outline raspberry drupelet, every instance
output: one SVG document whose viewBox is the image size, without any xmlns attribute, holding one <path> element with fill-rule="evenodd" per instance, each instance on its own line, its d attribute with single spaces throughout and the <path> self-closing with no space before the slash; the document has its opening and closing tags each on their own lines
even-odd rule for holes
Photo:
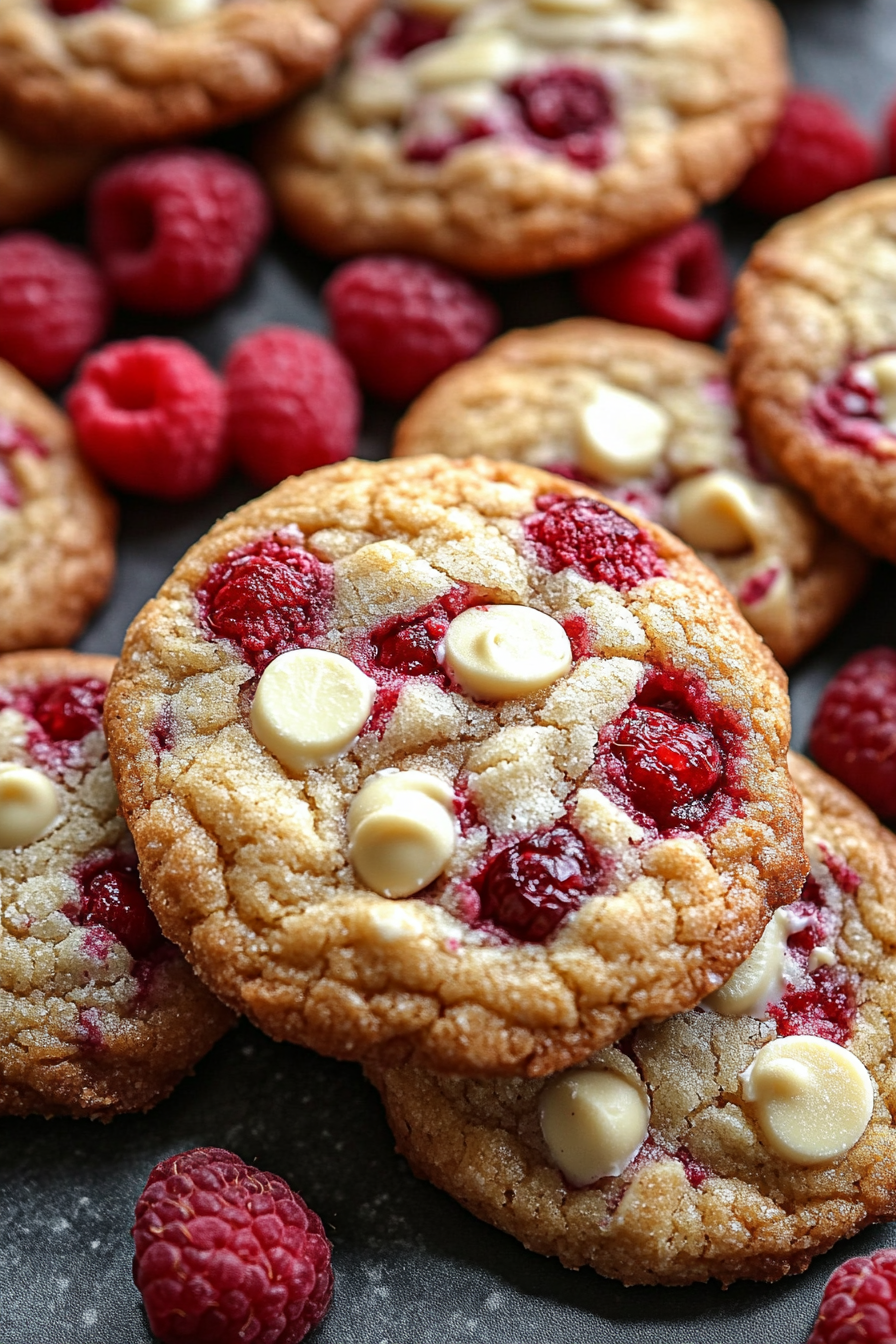
<svg viewBox="0 0 896 1344">
<path fill-rule="evenodd" d="M 853 790 L 882 818 L 896 818 L 896 651 L 882 646 L 858 654 L 847 663 L 829 684 L 820 702 L 812 728 L 810 743 L 812 754 L 821 766 Z"/>
</svg>

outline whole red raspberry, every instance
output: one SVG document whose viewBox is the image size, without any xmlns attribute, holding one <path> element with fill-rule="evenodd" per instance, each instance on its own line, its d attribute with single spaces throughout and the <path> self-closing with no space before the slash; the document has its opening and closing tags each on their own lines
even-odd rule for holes
<svg viewBox="0 0 896 1344">
<path fill-rule="evenodd" d="M 353 453 L 356 444 L 361 408 L 360 397 L 351 367 L 330 342 L 310 332 L 288 327 L 270 327 L 255 332 L 233 345 L 224 370 L 228 404 L 227 441 L 235 462 L 260 486 L 269 488 L 288 476 L 341 460 Z"/>
<path fill-rule="evenodd" d="M 164 1344 L 201 1341 L 212 1344 L 297 1344 L 325 1316 L 334 1288 L 329 1245 L 319 1218 L 281 1178 L 248 1165 L 233 1153 L 218 1148 L 199 1148 L 165 1159 L 153 1169 L 135 1210 L 133 1276 L 142 1297 L 152 1332 Z"/>
<path fill-rule="evenodd" d="M 841 191 L 860 185 L 876 175 L 876 151 L 872 142 L 843 105 L 828 95 L 805 89 L 797 89 L 790 93 L 770 148 L 746 175 L 736 194 L 741 204 L 775 217 L 799 212 Z"/>
<path fill-rule="evenodd" d="M 810 748 L 818 764 L 854 791 L 883 818 L 896 818 L 896 650 L 878 646 L 853 657 L 829 684 L 820 702 L 811 731 Z"/>
<path fill-rule="evenodd" d="M 11 233 L 0 239 L 0 356 L 38 383 L 52 387 L 65 379 L 85 352 L 102 338 L 110 312 L 109 294 L 104 279 L 94 265 L 81 253 L 36 233 Z"/>
<path fill-rule="evenodd" d="M 225 412 L 224 391 L 219 379 L 194 349 L 175 339 L 148 338 L 108 345 L 85 361 L 67 402 L 84 456 L 106 479 L 123 489 L 171 501 L 181 501 L 201 496 L 217 482 L 228 464 L 223 439 Z"/>
<path fill-rule="evenodd" d="M 124 160 L 100 175 L 93 189 L 89 207 L 91 244 L 116 295 L 132 307 L 147 312 L 188 315 L 205 309 L 233 291 L 269 229 L 269 210 L 262 186 L 251 168 L 229 155 L 206 149 L 159 150 Z"/>
<path fill-rule="evenodd" d="M 691 222 L 674 231 L 633 248 L 619 256 L 581 270 L 576 277 L 580 300 L 588 311 L 611 320 L 660 329 L 680 338 L 705 341 L 713 338 L 727 315 L 730 288 L 725 258 L 718 232 L 710 223 L 701 220 Z"/>
<path fill-rule="evenodd" d="M 879 1250 L 868 1257 L 855 1257 L 843 1263 L 827 1281 L 817 1321 L 807 1344 L 891 1344 L 896 1337 L 896 1248 Z"/>
<path fill-rule="evenodd" d="M 491 300 L 450 269 L 434 263 L 402 255 L 359 258 L 338 268 L 325 286 L 324 297 L 337 345 L 351 361 L 363 386 L 376 395 L 395 401 L 409 401 L 444 370 L 476 353 L 496 332 L 500 316 Z"/>
</svg>

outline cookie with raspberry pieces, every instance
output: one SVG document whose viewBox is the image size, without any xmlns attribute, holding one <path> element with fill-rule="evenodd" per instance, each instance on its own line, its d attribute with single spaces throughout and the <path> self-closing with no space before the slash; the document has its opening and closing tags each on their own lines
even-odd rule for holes
<svg viewBox="0 0 896 1344">
<path fill-rule="evenodd" d="M 117 510 L 78 455 L 70 422 L 34 385 L 0 359 L 0 651 L 65 644 L 76 638 L 95 609 L 105 598 L 114 575 Z"/>
<path fill-rule="evenodd" d="M 520 465 L 432 458 L 374 463 L 350 461 L 293 478 L 219 523 L 189 553 L 131 626 L 106 707 L 110 754 L 150 902 L 162 925 L 221 997 L 271 1033 L 341 1057 L 417 1061 L 445 1071 L 541 1074 L 582 1058 L 644 1019 L 691 1006 L 726 977 L 759 937 L 774 908 L 798 891 L 804 871 L 798 803 L 786 770 L 788 707 L 781 672 L 712 575 L 676 539 L 581 486 Z"/>
<path fill-rule="evenodd" d="M 399 426 L 394 451 L 398 457 L 439 452 L 455 458 L 478 452 L 493 458 L 526 462 L 590 484 L 666 526 L 694 548 L 737 599 L 741 610 L 783 664 L 795 662 L 831 629 L 860 590 L 869 568 L 860 550 L 819 519 L 803 496 L 776 480 L 751 450 L 737 419 L 723 358 L 712 349 L 654 332 L 598 320 L 574 319 L 541 328 L 516 331 L 498 340 L 478 357 L 446 373 L 413 405 Z"/>
<path fill-rule="evenodd" d="M 777 912 L 757 948 L 724 988 L 695 1009 L 657 1025 L 642 1025 L 616 1046 L 549 1080 L 444 1078 L 421 1069 L 368 1064 L 368 1072 L 381 1092 L 398 1146 L 417 1174 L 434 1181 L 478 1216 L 519 1238 L 528 1248 L 633 1284 L 681 1285 L 705 1280 L 774 1279 L 803 1271 L 813 1257 L 870 1223 L 896 1217 L 893 1039 L 896 1020 L 896 840 L 852 794 L 802 758 L 792 757 L 792 773 L 803 799 L 811 872 L 800 898 Z"/>
<path fill-rule="evenodd" d="M 482 274 L 516 275 L 594 261 L 683 223 L 734 187 L 767 146 L 782 104 L 787 77 L 782 28 L 775 9 L 763 0 L 664 0 L 422 0 L 393 0 L 375 15 L 332 84 L 286 113 L 261 146 L 262 161 L 285 224 L 301 238 L 331 256 L 390 250 L 414 252 Z"/>
<path fill-rule="evenodd" d="M 0 657 L 0 978 L 0 1114 L 85 1116 L 106 1119 L 125 1111 L 145 1110 L 167 1095 L 233 1022 L 232 1015 L 200 983 L 175 947 L 165 940 L 143 897 L 134 850 L 119 811 L 102 725 L 103 702 L 115 659 L 63 651 L 38 651 Z"/>
<path fill-rule="evenodd" d="M 888 179 L 846 192 L 777 225 L 756 247 L 736 287 L 737 324 L 731 348 L 734 385 L 748 434 L 793 482 L 808 493 L 821 513 L 875 554 L 896 561 L 896 196 L 896 182 Z"/>
</svg>

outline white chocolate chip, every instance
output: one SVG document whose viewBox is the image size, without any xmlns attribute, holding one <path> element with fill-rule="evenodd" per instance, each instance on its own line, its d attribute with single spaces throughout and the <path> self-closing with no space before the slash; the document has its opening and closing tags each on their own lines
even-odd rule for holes
<svg viewBox="0 0 896 1344">
<path fill-rule="evenodd" d="M 892 430 L 896 430 L 896 352 L 887 352 L 862 362 L 856 366 L 855 372 L 863 374 L 879 394 L 884 404 L 884 423 Z"/>
<path fill-rule="evenodd" d="M 762 520 L 760 487 L 746 478 L 727 470 L 717 470 L 696 476 L 678 484 L 666 498 L 664 522 L 691 547 L 717 554 L 733 554 L 753 546 L 761 530 Z"/>
<path fill-rule="evenodd" d="M 452 787 L 437 776 L 414 770 L 402 771 L 388 769 L 370 777 L 353 800 L 348 816 L 351 861 L 358 877 L 373 890 L 388 898 L 399 898 L 411 895 L 429 885 L 444 869 L 457 846 Z"/>
<path fill-rule="evenodd" d="M 579 464 L 583 470 L 603 481 L 614 484 L 650 474 L 661 459 L 671 428 L 671 419 L 666 411 L 655 402 L 608 384 L 598 387 L 591 401 L 581 409 L 579 416 Z"/>
<path fill-rule="evenodd" d="M 348 111 L 356 123 L 363 125 L 379 122 L 392 122 L 400 119 L 412 97 L 412 85 L 403 63 L 394 61 L 369 61 L 347 71 L 341 83 L 341 95 Z"/>
<path fill-rule="evenodd" d="M 352 744 L 369 716 L 376 695 L 376 683 L 346 658 L 327 651 L 304 649 L 286 652 L 273 659 L 260 678 L 251 710 L 250 721 L 255 736 L 288 769 L 300 772 L 332 760 Z"/>
<path fill-rule="evenodd" d="M 122 0 L 128 8 L 144 15 L 160 26 L 175 26 L 201 18 L 217 9 L 217 0 Z"/>
<path fill-rule="evenodd" d="M 871 1117 L 873 1105 L 873 1085 L 866 1067 L 849 1051 L 825 1039 L 807 1036 L 793 1036 L 774 1040 L 760 1049 L 748 1069 L 741 1075 L 744 1099 L 755 1106 L 757 1119 L 768 1145 L 777 1155 L 796 1164 L 806 1166 L 838 1159 L 850 1151 L 861 1138 Z"/>
<path fill-rule="evenodd" d="M 579 791 L 574 812 L 574 819 L 577 829 L 595 846 L 602 849 L 623 849 L 643 839 L 644 831 L 598 788 L 584 788 Z"/>
<path fill-rule="evenodd" d="M 425 923 L 418 911 L 403 905 L 397 905 L 389 901 L 378 901 L 370 913 L 370 922 L 372 933 L 381 943 L 388 944 L 418 939 L 425 934 Z"/>
<path fill-rule="evenodd" d="M 812 949 L 808 959 L 808 970 L 810 973 L 822 967 L 830 966 L 835 964 L 837 959 L 833 951 L 825 947 L 821 946 Z"/>
<path fill-rule="evenodd" d="M 0 766 L 0 849 L 12 849 L 31 844 L 58 818 L 60 811 L 56 788 L 48 777 L 38 770 L 3 762 Z"/>
<path fill-rule="evenodd" d="M 569 638 L 559 621 L 533 608 L 513 605 L 493 605 L 468 609 L 451 622 L 443 643 L 443 660 L 465 694 L 484 700 L 502 700 L 522 697 L 551 685 L 570 671 L 572 654 Z"/>
<path fill-rule="evenodd" d="M 704 1000 L 704 1005 L 720 1015 L 733 1017 L 743 1015 L 764 1016 L 770 1004 L 779 998 L 783 989 L 787 943 L 790 936 L 806 926 L 809 920 L 794 916 L 789 910 L 780 909 L 775 913 L 749 957 L 734 972 L 727 982 Z"/>
<path fill-rule="evenodd" d="M 508 34 L 492 31 L 464 34 L 427 45 L 408 59 L 407 64 L 419 88 L 426 90 L 439 89 L 447 85 L 484 79 L 501 84 L 518 69 L 521 61 L 521 51 L 518 41 Z"/>
<path fill-rule="evenodd" d="M 573 1186 L 585 1187 L 604 1177 L 620 1175 L 640 1149 L 647 1136 L 649 1124 L 649 1104 L 643 1091 L 632 1081 L 608 1069 L 582 1069 L 568 1071 L 552 1079 L 542 1091 L 539 1104 L 541 1129 L 553 1161 Z"/>
</svg>

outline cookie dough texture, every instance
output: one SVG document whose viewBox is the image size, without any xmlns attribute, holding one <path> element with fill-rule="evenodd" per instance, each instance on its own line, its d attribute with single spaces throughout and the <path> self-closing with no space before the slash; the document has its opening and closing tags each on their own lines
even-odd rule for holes
<svg viewBox="0 0 896 1344">
<path fill-rule="evenodd" d="M 733 378 L 747 431 L 788 477 L 810 495 L 820 512 L 875 554 L 896 561 L 896 440 L 882 430 L 875 453 L 831 441 L 809 421 L 808 406 L 817 388 L 835 378 L 852 360 L 896 346 L 896 180 L 885 180 L 841 194 L 776 226 L 755 248 L 736 288 L 737 325 L 731 344 Z"/>
<path fill-rule="evenodd" d="M 448 1079 L 417 1069 L 367 1066 L 381 1092 L 398 1146 L 416 1173 L 445 1189 L 478 1216 L 512 1234 L 531 1249 L 630 1283 L 680 1285 L 717 1278 L 726 1283 L 745 1278 L 773 1281 L 806 1268 L 811 1259 L 868 1224 L 896 1216 L 892 1176 L 896 1147 L 893 1035 L 896 1016 L 896 840 L 853 795 L 803 759 L 793 757 L 791 769 L 804 801 L 807 847 L 822 843 L 862 878 L 856 897 L 846 897 L 837 954 L 860 981 L 857 1021 L 849 1047 L 870 1072 L 875 1087 L 872 1119 L 862 1138 L 844 1158 L 807 1168 L 776 1157 L 742 1102 L 739 1077 L 773 1027 L 750 1018 L 724 1018 L 707 1011 L 692 1012 L 637 1031 L 628 1043 L 651 1094 L 651 1160 L 588 1189 L 570 1189 L 550 1159 L 538 1121 L 538 1100 L 544 1081 Z M 709 1173 L 695 1189 L 675 1153 L 684 1147 Z M 638 1076 L 632 1059 L 613 1049 L 596 1058 L 623 1073 Z"/>
<path fill-rule="evenodd" d="M 663 495 L 676 484 L 718 469 L 750 482 L 757 478 L 733 409 L 724 358 L 710 348 L 654 332 L 591 319 L 572 319 L 541 328 L 516 331 L 496 341 L 482 354 L 443 375 L 413 404 L 398 428 L 394 451 L 398 457 L 438 452 L 456 458 L 474 453 L 541 466 L 582 467 L 580 414 L 603 385 L 642 397 L 662 410 L 670 427 L 655 469 L 643 479 L 613 482 L 649 496 L 663 521 Z M 869 568 L 862 552 L 819 518 L 804 497 L 785 485 L 762 482 L 758 487 L 756 522 L 749 545 L 734 555 L 698 552 L 734 595 L 749 594 L 752 579 L 777 568 L 780 575 L 765 601 L 741 604 L 742 611 L 785 665 L 795 662 L 836 625 L 861 588 Z"/>
<path fill-rule="evenodd" d="M 121 1112 L 146 1110 L 169 1093 L 232 1023 L 232 1015 L 204 988 L 178 953 L 154 967 L 144 984 L 128 951 L 117 941 L 97 943 L 97 929 L 74 925 L 62 911 L 79 896 L 73 868 L 93 851 L 126 846 L 128 833 L 122 820 L 101 730 L 83 739 L 84 768 L 70 768 L 54 779 L 62 815 L 46 836 L 21 849 L 0 851 L 0 1115 L 86 1116 L 106 1120 Z M 62 679 L 95 678 L 108 681 L 115 659 L 74 653 L 41 651 L 0 656 L 0 688 L 27 688 Z M 28 722 L 15 709 L 0 709 L 0 759 L 30 765 L 27 748 Z"/>
<path fill-rule="evenodd" d="M 596 16 L 559 15 L 559 29 L 571 36 L 534 54 L 533 64 L 594 65 L 618 89 L 616 151 L 601 171 L 582 170 L 563 158 L 509 139 L 487 138 L 464 144 L 437 163 L 411 162 L 402 155 L 402 122 L 353 111 L 346 87 L 354 74 L 351 64 L 324 89 L 286 113 L 263 145 L 262 162 L 286 227 L 319 250 L 334 256 L 385 250 L 414 252 L 487 275 L 518 275 L 587 262 L 613 253 L 693 218 L 705 203 L 727 195 L 766 147 L 779 113 L 787 79 L 783 32 L 775 9 L 763 0 L 666 0 L 620 0 Z M 555 17 L 531 16 L 522 1 L 519 23 L 537 28 Z M 484 24 L 478 4 L 451 30 Z M 505 23 L 504 9 L 492 4 L 498 27 Z"/>
<path fill-rule="evenodd" d="M 0 360 L 0 419 L 28 430 L 48 450 L 45 457 L 20 448 L 2 461 L 20 498 L 19 507 L 0 507 L 0 652 L 26 648 L 65 645 L 76 638 L 109 591 L 115 569 L 116 506 L 78 456 L 71 423 L 38 389 L 9 365 Z"/>
<path fill-rule="evenodd" d="M 96 170 L 102 165 L 103 157 L 100 152 L 92 150 L 75 151 L 36 146 L 23 140 L 4 129 L 0 129 L 0 227 L 7 228 L 27 223 L 46 212 L 64 205 L 79 196 Z"/>
<path fill-rule="evenodd" d="M 341 1057 L 417 1061 L 445 1071 L 541 1074 L 582 1058 L 646 1016 L 665 1016 L 719 984 L 758 939 L 773 907 L 795 894 L 804 873 L 798 806 L 785 766 L 789 716 L 782 674 L 715 580 L 685 547 L 658 528 L 650 533 L 670 573 L 622 594 L 565 570 L 550 576 L 527 549 L 520 522 L 544 491 L 595 497 L 587 489 L 518 465 L 433 458 L 402 462 L 348 462 L 293 478 L 219 523 L 188 554 L 131 626 L 106 707 L 106 729 L 124 811 L 137 845 L 145 889 L 161 925 L 220 996 L 271 1034 Z M 705 843 L 689 836 L 630 850 L 625 816 L 616 807 L 618 866 L 609 891 L 584 903 L 546 944 L 502 943 L 460 918 L 460 882 L 476 867 L 488 839 L 484 825 L 472 825 L 428 899 L 385 900 L 359 884 L 348 860 L 348 809 L 367 777 L 382 769 L 419 770 L 467 786 L 493 834 L 527 833 L 561 819 L 592 762 L 598 728 L 625 709 L 647 658 L 696 672 L 746 728 L 742 774 L 750 800 Z M 382 736 L 369 731 L 333 765 L 292 777 L 256 740 L 248 724 L 253 674 L 233 649 L 200 629 L 195 593 L 213 565 L 235 549 L 285 528 L 299 528 L 308 551 L 335 561 L 334 617 L 321 643 L 343 654 L 357 635 L 391 613 L 410 613 L 460 583 L 471 584 L 487 602 L 526 603 L 554 615 L 587 615 L 596 653 L 555 686 L 518 700 L 482 705 L 421 677 L 406 684 Z M 158 751 L 160 723 L 171 748 Z"/>
<path fill-rule="evenodd" d="M 157 25 L 150 17 L 120 5 L 102 7 L 74 17 L 57 17 L 42 0 L 1 0 L 0 5 L 0 115 L 5 123 L 35 141 L 51 145 L 125 145 L 198 134 L 266 111 L 319 78 L 335 60 L 346 37 L 370 11 L 370 0 L 228 0 L 197 19 L 166 27 Z"/>
</svg>

